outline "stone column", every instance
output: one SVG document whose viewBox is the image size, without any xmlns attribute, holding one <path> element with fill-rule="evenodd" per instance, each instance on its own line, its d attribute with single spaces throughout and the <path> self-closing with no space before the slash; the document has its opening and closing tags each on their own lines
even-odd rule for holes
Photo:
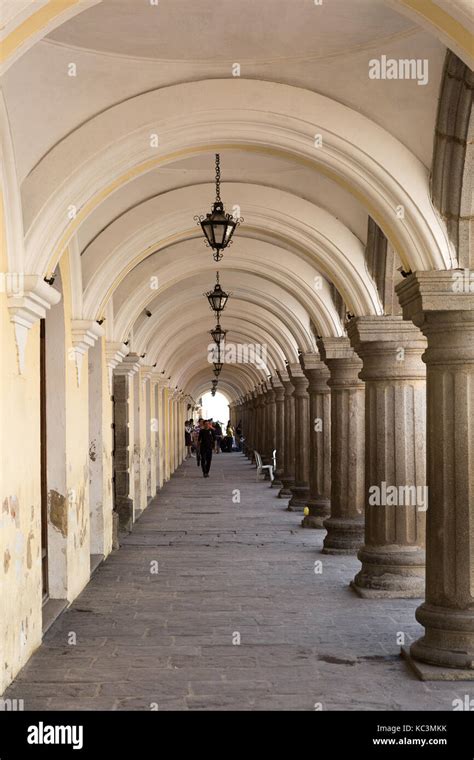
<svg viewBox="0 0 474 760">
<path fill-rule="evenodd" d="M 263 448 L 262 456 L 267 464 L 270 456 L 270 447 L 271 433 L 270 426 L 271 422 L 270 407 L 270 399 L 266 382 L 263 386 L 264 419 L 264 440 L 262 448 Z"/>
<path fill-rule="evenodd" d="M 260 384 L 259 399 L 261 415 L 261 435 L 259 451 L 263 460 L 267 459 L 268 420 L 267 400 L 266 393 L 266 387 L 265 383 Z"/>
<path fill-rule="evenodd" d="M 256 441 L 256 449 L 263 457 L 263 450 L 265 443 L 265 436 L 266 432 L 265 421 L 265 401 L 261 385 L 256 392 L 256 433 L 255 437 Z"/>
<path fill-rule="evenodd" d="M 274 475 L 274 480 L 271 487 L 283 488 L 282 478 L 284 470 L 285 431 L 284 416 L 284 400 L 285 390 L 278 378 L 272 378 L 272 385 L 275 397 L 275 436 L 276 458 L 276 469 Z"/>
<path fill-rule="evenodd" d="M 153 474 L 152 478 L 153 462 L 151 424 L 153 403 L 152 394 L 152 378 L 153 368 L 149 366 L 143 366 L 140 371 L 141 387 L 142 396 L 141 401 L 143 428 L 141 435 L 141 443 L 142 449 L 140 453 L 141 473 L 143 500 L 144 501 L 143 508 L 147 506 L 153 495 L 156 489 L 156 483 Z"/>
<path fill-rule="evenodd" d="M 183 460 L 183 450 L 184 428 L 184 405 L 182 395 L 179 391 L 177 397 L 177 433 L 176 437 L 177 453 L 177 467 L 179 467 Z"/>
<path fill-rule="evenodd" d="M 276 447 L 276 408 L 275 393 L 269 382 L 267 385 L 268 389 L 266 395 L 267 423 L 267 455 L 271 464 L 272 454 Z"/>
<path fill-rule="evenodd" d="M 168 381 L 164 381 L 163 392 L 164 427 L 164 459 L 165 465 L 164 469 L 165 477 L 166 482 L 170 479 L 172 471 L 172 461 L 171 452 L 172 448 L 171 443 L 171 391 L 168 385 Z"/>
<path fill-rule="evenodd" d="M 258 408 L 257 393 L 255 389 L 250 394 L 249 404 L 250 410 L 250 446 L 249 457 L 253 463 L 254 460 L 254 452 L 257 448 L 258 412 Z"/>
<path fill-rule="evenodd" d="M 154 396 L 154 413 L 151 430 L 154 449 L 155 467 L 155 495 L 163 485 L 162 464 L 161 459 L 162 453 L 161 449 L 162 445 L 161 436 L 160 432 L 162 423 L 161 394 L 162 394 L 161 382 L 161 376 L 157 373 L 153 371 L 152 378 L 152 392 Z"/>
<path fill-rule="evenodd" d="M 281 477 L 283 486 L 277 495 L 281 498 L 291 498 L 292 494 L 291 488 L 294 483 L 295 475 L 295 410 L 294 387 L 286 371 L 278 373 L 284 389 L 284 434 L 285 438 L 284 449 L 284 471 Z"/>
<path fill-rule="evenodd" d="M 122 533 L 131 532 L 134 520 L 134 503 L 131 494 L 132 487 L 131 478 L 131 471 L 132 455 L 130 449 L 132 439 L 129 422 L 130 418 L 130 395 L 133 376 L 140 368 L 139 360 L 134 356 L 129 355 L 113 372 L 113 406 L 114 454 L 113 458 L 114 476 L 114 510 L 118 515 L 118 531 Z"/>
<path fill-rule="evenodd" d="M 173 474 L 176 468 L 176 450 L 175 441 L 176 419 L 176 402 L 174 392 L 170 390 L 170 394 L 169 405 L 170 409 L 169 424 L 169 434 L 170 456 L 170 475 Z"/>
<path fill-rule="evenodd" d="M 251 391 L 248 395 L 248 401 L 249 431 L 248 456 L 252 463 L 254 460 L 255 441 L 256 427 L 256 401 L 254 397 L 254 391 Z"/>
<path fill-rule="evenodd" d="M 474 680 L 474 379 L 474 299 L 473 274 L 467 270 L 418 272 L 409 276 L 396 288 L 405 318 L 413 320 L 427 338 L 428 346 L 423 358 L 427 368 L 427 476 L 429 499 L 426 542 L 426 601 L 417 609 L 416 618 L 425 628 L 425 635 L 413 644 L 410 651 L 418 674 L 424 678 Z"/>
<path fill-rule="evenodd" d="M 330 376 L 329 370 L 318 354 L 307 354 L 301 356 L 301 362 L 305 375 L 308 380 L 310 431 L 309 499 L 307 503 L 309 514 L 303 518 L 302 526 L 307 528 L 324 529 L 324 520 L 330 516 L 331 474 L 331 393 L 328 383 Z"/>
<path fill-rule="evenodd" d="M 363 361 L 363 368 L 359 376 L 365 383 L 365 443 L 366 457 L 365 480 L 366 499 L 365 506 L 365 542 L 358 554 L 362 567 L 352 583 L 353 589 L 362 597 L 418 597 L 423 595 L 425 568 L 425 514 L 427 507 L 425 451 L 426 427 L 426 369 L 421 357 L 426 345 L 426 339 L 415 325 L 399 316 L 366 316 L 353 319 L 347 327 L 352 346 Z"/>
<path fill-rule="evenodd" d="M 253 461 L 253 452 L 255 447 L 254 442 L 254 433 L 255 417 L 254 402 L 253 393 L 252 391 L 248 393 L 247 408 L 248 406 L 248 427 L 247 450 L 247 455 L 250 460 Z"/>
<path fill-rule="evenodd" d="M 242 427 L 244 440 L 242 449 L 244 454 L 247 458 L 249 457 L 250 441 L 249 434 L 250 436 L 250 424 L 249 405 L 248 394 L 245 394 L 243 398 L 243 406 Z"/>
<path fill-rule="evenodd" d="M 295 405 L 295 481 L 291 487 L 292 497 L 288 505 L 288 511 L 303 511 L 309 498 L 309 440 L 310 436 L 309 409 L 308 381 L 299 364 L 291 364 L 289 368 L 294 389 Z"/>
<path fill-rule="evenodd" d="M 184 438 L 185 438 L 184 431 L 184 405 L 182 392 L 178 390 L 176 399 L 177 413 L 176 440 L 176 466 L 179 467 L 183 460 Z"/>
<path fill-rule="evenodd" d="M 365 460 L 365 390 L 363 381 L 358 378 L 363 364 L 351 347 L 348 337 L 326 338 L 317 342 L 321 357 L 328 366 L 330 373 L 328 384 L 331 390 L 331 516 L 323 522 L 328 534 L 324 540 L 323 554 L 355 554 L 362 545 L 364 532 Z"/>
<path fill-rule="evenodd" d="M 263 422 L 262 429 L 262 435 L 261 452 L 263 460 L 267 463 L 268 457 L 269 423 L 269 409 L 268 404 L 266 383 L 262 383 L 261 387 L 262 391 L 261 399 L 262 411 L 262 418 Z"/>
</svg>

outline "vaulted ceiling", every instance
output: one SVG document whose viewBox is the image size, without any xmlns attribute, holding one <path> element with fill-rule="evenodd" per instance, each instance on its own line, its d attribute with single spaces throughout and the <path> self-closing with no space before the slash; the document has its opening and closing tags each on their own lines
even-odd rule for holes
<svg viewBox="0 0 474 760">
<path fill-rule="evenodd" d="M 213 285 L 216 267 L 192 216 L 207 212 L 213 200 L 214 152 L 221 152 L 223 201 L 230 212 L 236 206 L 245 219 L 219 267 L 225 288 L 233 293 L 223 317 L 229 340 L 267 346 L 266 366 L 225 366 L 221 383 L 234 398 L 298 358 L 298 352 L 315 350 L 315 335 L 342 335 L 345 327 L 338 299 L 354 314 L 381 314 L 382 306 L 364 259 L 368 216 L 376 220 L 406 268 L 447 268 L 455 263 L 446 233 L 430 204 L 429 177 L 439 94 L 447 43 L 467 57 L 468 3 L 423 3 L 423 14 L 412 3 L 371 0 L 326 0 L 320 5 L 308 0 L 222 0 L 218 3 L 207 0 L 108 0 L 64 3 L 6 3 L 2 115 L 7 198 L 17 255 L 30 273 L 51 274 L 65 249 L 71 255 L 75 319 L 106 319 L 108 340 L 126 341 L 190 395 L 201 392 L 210 374 L 207 351 L 213 319 L 202 293 Z M 426 85 L 413 80 L 371 80 L 368 75 L 369 60 L 382 57 L 427 59 L 430 73 Z M 407 212 L 402 219 L 396 213 L 400 204 Z M 158 288 L 150 288 L 150 278 L 157 276 Z"/>
</svg>

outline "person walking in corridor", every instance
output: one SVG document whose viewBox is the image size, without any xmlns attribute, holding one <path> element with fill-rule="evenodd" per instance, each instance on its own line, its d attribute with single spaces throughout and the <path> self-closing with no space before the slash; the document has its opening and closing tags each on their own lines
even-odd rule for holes
<svg viewBox="0 0 474 760">
<path fill-rule="evenodd" d="M 205 478 L 209 477 L 209 473 L 215 441 L 215 435 L 210 421 L 208 419 L 205 423 L 204 428 L 200 430 L 199 437 L 199 441 L 202 471 Z"/>
<path fill-rule="evenodd" d="M 200 450 L 199 435 L 200 431 L 204 426 L 204 420 L 201 418 L 199 418 L 198 422 L 193 429 L 192 438 L 196 453 L 197 466 L 199 467 L 201 462 Z"/>
<path fill-rule="evenodd" d="M 191 458 L 192 454 L 191 450 L 192 442 L 192 435 L 193 423 L 192 419 L 185 421 L 185 444 L 187 453 L 185 458 Z"/>
<path fill-rule="evenodd" d="M 232 449 L 234 437 L 234 431 L 231 424 L 231 421 L 229 420 L 226 427 L 226 435 L 223 442 L 224 442 L 223 451 L 230 453 L 232 452 Z"/>
<path fill-rule="evenodd" d="M 214 434 L 215 440 L 214 450 L 217 455 L 221 452 L 222 438 L 222 427 L 220 422 L 217 421 L 212 425 Z"/>
</svg>

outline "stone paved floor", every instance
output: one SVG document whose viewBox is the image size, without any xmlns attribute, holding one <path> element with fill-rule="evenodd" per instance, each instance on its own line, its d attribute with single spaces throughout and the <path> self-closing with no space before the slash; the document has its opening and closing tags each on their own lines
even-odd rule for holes
<svg viewBox="0 0 474 760">
<path fill-rule="evenodd" d="M 300 516 L 285 511 L 286 501 L 279 500 L 267 482 L 255 482 L 255 470 L 241 454 L 222 454 L 214 458 L 210 479 L 203 479 L 194 460 L 184 463 L 137 523 L 133 533 L 124 539 L 122 548 L 106 560 L 83 593 L 51 628 L 44 642 L 4 696 L 25 699 L 25 709 L 84 709 L 89 710 L 162 709 L 314 710 L 317 702 L 326 710 L 383 710 L 422 709 L 452 710 L 452 700 L 473 690 L 467 683 L 422 683 L 414 678 L 398 655 L 397 633 L 404 632 L 409 643 L 421 630 L 414 618 L 417 600 L 361 600 L 347 586 L 359 566 L 357 559 L 320 555 L 323 532 L 299 528 Z M 77 645 L 67 644 L 70 631 L 77 635 Z M 150 573 L 153 561 L 158 561 L 158 574 Z M 322 573 L 314 572 L 317 560 L 322 561 Z M 237 487 L 240 491 L 240 503 L 235 503 Z M 238 632 L 241 644 L 234 644 Z"/>
</svg>

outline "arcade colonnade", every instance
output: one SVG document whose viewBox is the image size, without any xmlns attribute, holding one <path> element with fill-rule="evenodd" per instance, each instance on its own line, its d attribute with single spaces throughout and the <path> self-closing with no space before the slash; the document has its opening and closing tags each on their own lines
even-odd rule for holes
<svg viewBox="0 0 474 760">
<path fill-rule="evenodd" d="M 425 636 L 411 647 L 412 665 L 425 678 L 472 678 L 473 633 L 472 604 L 472 552 L 473 422 L 471 408 L 474 398 L 472 370 L 474 339 L 472 315 L 453 310 L 447 273 L 413 274 L 396 288 L 406 317 L 358 317 L 348 323 L 348 337 L 318 340 L 319 353 L 301 354 L 299 364 L 292 364 L 231 405 L 234 423 L 241 419 L 246 436 L 244 450 L 251 458 L 254 448 L 270 461 L 273 448 L 278 451 L 274 486 L 280 497 L 289 497 L 288 510 L 303 513 L 302 527 L 326 530 L 323 554 L 357 554 L 362 566 L 350 585 L 363 598 L 426 597 L 417 611 L 417 620 L 425 626 Z"/>
<path fill-rule="evenodd" d="M 242 420 L 246 453 L 269 457 L 276 448 L 275 508 L 288 506 L 303 529 L 326 530 L 323 553 L 357 553 L 362 566 L 351 583 L 363 606 L 372 598 L 419 597 L 425 599 L 416 613 L 426 635 L 410 648 L 414 665 L 425 678 L 472 678 L 474 673 L 474 287 L 472 233 L 472 63 L 463 1 L 437 4 L 443 13 L 414 13 L 409 2 L 370 3 L 370 23 L 353 13 L 353 3 L 327 3 L 324 17 L 310 4 L 286 21 L 287 2 L 266 23 L 299 23 L 293 38 L 307 51 L 303 66 L 284 49 L 269 61 L 248 50 L 242 76 L 229 73 L 226 49 L 214 59 L 175 62 L 182 35 L 188 34 L 166 5 L 134 7 L 125 24 L 116 24 L 114 2 L 44 3 L 38 16 L 26 5 L 5 24 L 1 97 L 1 346 L 0 694 L 39 645 L 53 606 L 56 611 L 78 597 L 101 558 L 106 558 L 184 459 L 184 422 L 210 387 L 209 330 L 215 326 L 203 293 L 214 285 L 216 266 L 193 217 L 209 209 L 213 196 L 214 153 L 221 153 L 225 207 L 244 219 L 219 266 L 221 285 L 232 294 L 222 318 L 231 345 L 254 349 L 253 360 L 227 360 L 218 387 L 228 398 L 234 424 Z M 368 58 L 388 53 L 405 59 L 409 48 L 430 59 L 432 75 L 425 88 L 415 81 L 371 82 L 367 77 Z M 266 14 L 246 0 L 237 41 Z M 144 54 L 149 30 L 158 11 L 163 59 L 153 59 L 155 36 Z M 347 21 L 352 48 L 340 42 L 341 12 Z M 286 34 L 274 32 L 275 44 L 286 44 Z M 192 1 L 183 19 L 198 11 Z M 400 97 L 403 118 L 393 108 Z"/>
</svg>

